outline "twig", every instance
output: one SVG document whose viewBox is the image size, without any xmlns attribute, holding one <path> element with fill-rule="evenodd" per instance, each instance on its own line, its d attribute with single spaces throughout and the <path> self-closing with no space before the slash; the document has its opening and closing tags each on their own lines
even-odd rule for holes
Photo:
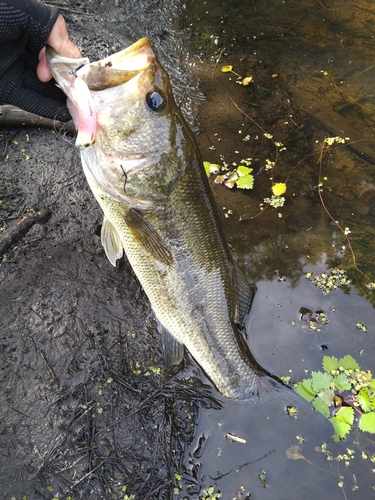
<svg viewBox="0 0 375 500">
<path fill-rule="evenodd" d="M 331 214 L 325 204 L 322 193 L 321 184 L 322 186 L 321 180 L 322 162 L 324 156 L 328 150 L 324 150 L 324 145 L 320 149 L 319 163 L 319 167 L 318 190 L 318 194 L 323 208 L 329 217 L 334 223 L 342 233 L 347 241 L 350 251 L 351 251 L 353 263 L 356 270 L 366 278 L 366 280 L 371 281 L 369 277 L 365 273 L 359 269 L 357 264 L 355 255 L 350 239 L 344 230 L 339 223 Z"/>
<path fill-rule="evenodd" d="M 213 69 L 212 72 L 212 77 L 214 77 L 214 74 L 219 62 L 222 55 L 226 48 L 227 47 L 223 47 L 223 49 L 221 50 L 219 55 L 217 59 Z"/>
<path fill-rule="evenodd" d="M 17 242 L 36 224 L 42 224 L 49 220 L 51 213 L 48 209 L 44 209 L 39 212 L 32 212 L 28 213 L 7 229 L 1 234 L 0 232 L 0 255 L 2 255 L 8 250 Z"/>
<path fill-rule="evenodd" d="M 36 114 L 25 111 L 15 106 L 6 104 L 0 106 L 0 125 L 23 126 L 27 126 L 47 128 L 53 129 L 60 133 L 63 132 L 67 132 L 74 135 L 76 131 L 72 120 L 64 122 L 44 117 Z"/>
</svg>

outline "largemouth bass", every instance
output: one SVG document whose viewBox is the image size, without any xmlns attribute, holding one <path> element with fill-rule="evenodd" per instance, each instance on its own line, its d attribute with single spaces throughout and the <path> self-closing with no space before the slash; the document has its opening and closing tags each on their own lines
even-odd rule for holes
<svg viewBox="0 0 375 500">
<path fill-rule="evenodd" d="M 148 40 L 142 39 L 130 47 L 105 59 L 90 64 L 87 58 L 71 60 L 57 55 L 51 48 L 47 48 L 48 62 L 55 79 L 68 97 L 68 105 L 78 130 L 77 143 L 80 147 L 83 169 L 90 187 L 104 214 L 101 238 L 106 254 L 113 265 L 125 253 L 148 298 L 164 336 L 170 364 L 180 362 L 184 345 L 224 397 L 255 402 L 276 383 L 259 369 L 242 346 L 238 325 L 242 308 L 238 290 L 239 284 L 204 169 L 196 141 L 175 103 L 168 75 L 157 59 Z"/>
</svg>

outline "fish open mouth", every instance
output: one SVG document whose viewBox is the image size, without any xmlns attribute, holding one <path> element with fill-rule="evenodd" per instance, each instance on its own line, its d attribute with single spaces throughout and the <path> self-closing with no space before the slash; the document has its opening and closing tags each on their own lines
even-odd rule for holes
<svg viewBox="0 0 375 500">
<path fill-rule="evenodd" d="M 150 65 L 155 58 L 155 55 L 148 39 L 142 38 L 137 42 L 125 49 L 100 61 L 94 62 L 81 68 L 76 72 L 76 76 L 81 77 L 86 83 L 89 89 L 95 91 L 102 90 L 122 84 L 129 81 L 143 71 L 148 69 Z"/>
<path fill-rule="evenodd" d="M 78 77 L 85 81 L 88 88 L 93 91 L 97 91 L 116 86 L 127 82 L 143 71 L 148 69 L 156 57 L 152 49 L 150 42 L 147 38 L 142 38 L 127 48 L 102 60 L 90 63 L 88 58 L 72 59 L 63 57 L 56 53 L 54 49 L 48 45 L 46 46 L 47 60 L 53 74 L 64 92 L 69 96 L 69 89 L 66 85 L 70 87 L 74 79 Z"/>
<path fill-rule="evenodd" d="M 148 39 L 143 38 L 125 49 L 102 60 L 90 63 L 88 58 L 72 59 L 58 55 L 53 48 L 47 45 L 46 50 L 48 64 L 55 79 L 68 98 L 67 105 L 78 132 L 76 140 L 76 146 L 86 148 L 92 145 L 96 141 L 97 125 L 97 119 L 96 108 L 92 92 L 101 91 L 128 83 L 142 73 L 150 69 L 151 65 L 157 60 Z"/>
</svg>

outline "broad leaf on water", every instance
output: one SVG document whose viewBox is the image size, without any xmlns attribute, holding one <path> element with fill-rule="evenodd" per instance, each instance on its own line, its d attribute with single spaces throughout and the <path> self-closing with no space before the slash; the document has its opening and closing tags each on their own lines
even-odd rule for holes
<svg viewBox="0 0 375 500">
<path fill-rule="evenodd" d="M 249 174 L 253 171 L 253 169 L 242 165 L 241 165 L 237 168 L 237 172 L 239 176 L 239 177 L 243 177 Z"/>
<path fill-rule="evenodd" d="M 359 404 L 361 408 L 364 412 L 369 412 L 373 409 L 375 409 L 374 406 L 374 399 L 371 395 L 369 390 L 366 388 L 362 388 L 358 394 L 358 398 L 357 399 Z"/>
<path fill-rule="evenodd" d="M 208 176 L 210 175 L 210 164 L 211 166 L 210 162 L 206 161 L 204 161 L 203 164 L 207 177 Z"/>
<path fill-rule="evenodd" d="M 360 430 L 367 432 L 374 433 L 375 433 L 375 412 L 371 412 L 362 415 L 361 418 L 359 426 Z"/>
<path fill-rule="evenodd" d="M 309 402 L 311 402 L 315 396 L 317 394 L 313 391 L 312 387 L 312 383 L 311 379 L 304 379 L 295 386 L 294 389 L 296 393 Z"/>
<path fill-rule="evenodd" d="M 332 377 L 329 373 L 317 372 L 313 371 L 311 374 L 312 384 L 312 388 L 316 395 L 319 391 L 320 391 L 324 389 L 329 389 L 332 381 Z"/>
<path fill-rule="evenodd" d="M 322 365 L 324 370 L 328 372 L 330 372 L 333 370 L 337 370 L 339 367 L 339 363 L 338 359 L 334 357 L 324 356 L 323 358 Z"/>
<path fill-rule="evenodd" d="M 238 178 L 238 179 L 236 182 L 237 187 L 241 189 L 253 189 L 254 177 L 250 174 Z"/>
<path fill-rule="evenodd" d="M 339 365 L 348 370 L 351 369 L 360 369 L 360 367 L 356 360 L 350 355 L 346 355 L 339 360 Z"/>
<path fill-rule="evenodd" d="M 334 441 L 337 442 L 342 439 L 350 432 L 351 426 L 351 425 L 345 422 L 339 420 L 335 417 L 333 417 L 328 420 L 332 423 L 335 431 L 335 433 L 333 436 Z"/>
<path fill-rule="evenodd" d="M 342 406 L 336 413 L 334 418 L 339 421 L 344 422 L 350 425 L 351 426 L 353 422 L 354 416 L 354 409 L 350 406 Z"/>
<path fill-rule="evenodd" d="M 318 398 L 328 407 L 332 405 L 335 394 L 333 390 L 331 389 L 324 389 L 317 394 Z"/>
<path fill-rule="evenodd" d="M 344 374 L 346 373 L 340 373 L 336 378 L 335 376 L 334 383 L 335 385 L 339 391 L 343 391 L 348 390 L 351 388 L 351 382 L 350 384 L 348 377 Z"/>
<path fill-rule="evenodd" d="M 315 398 L 312 404 L 314 408 L 327 418 L 329 418 L 330 414 L 330 413 L 329 409 L 327 405 L 319 396 L 318 398 Z"/>
</svg>

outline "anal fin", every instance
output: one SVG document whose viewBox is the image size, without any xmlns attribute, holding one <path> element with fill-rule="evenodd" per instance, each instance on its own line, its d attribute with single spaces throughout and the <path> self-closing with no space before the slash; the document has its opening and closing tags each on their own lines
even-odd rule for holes
<svg viewBox="0 0 375 500">
<path fill-rule="evenodd" d="M 168 368 L 173 365 L 179 365 L 184 357 L 184 346 L 173 337 L 170 333 L 160 322 L 156 317 L 158 331 L 162 336 L 162 342 L 164 354 L 164 361 L 166 368 Z"/>
</svg>

